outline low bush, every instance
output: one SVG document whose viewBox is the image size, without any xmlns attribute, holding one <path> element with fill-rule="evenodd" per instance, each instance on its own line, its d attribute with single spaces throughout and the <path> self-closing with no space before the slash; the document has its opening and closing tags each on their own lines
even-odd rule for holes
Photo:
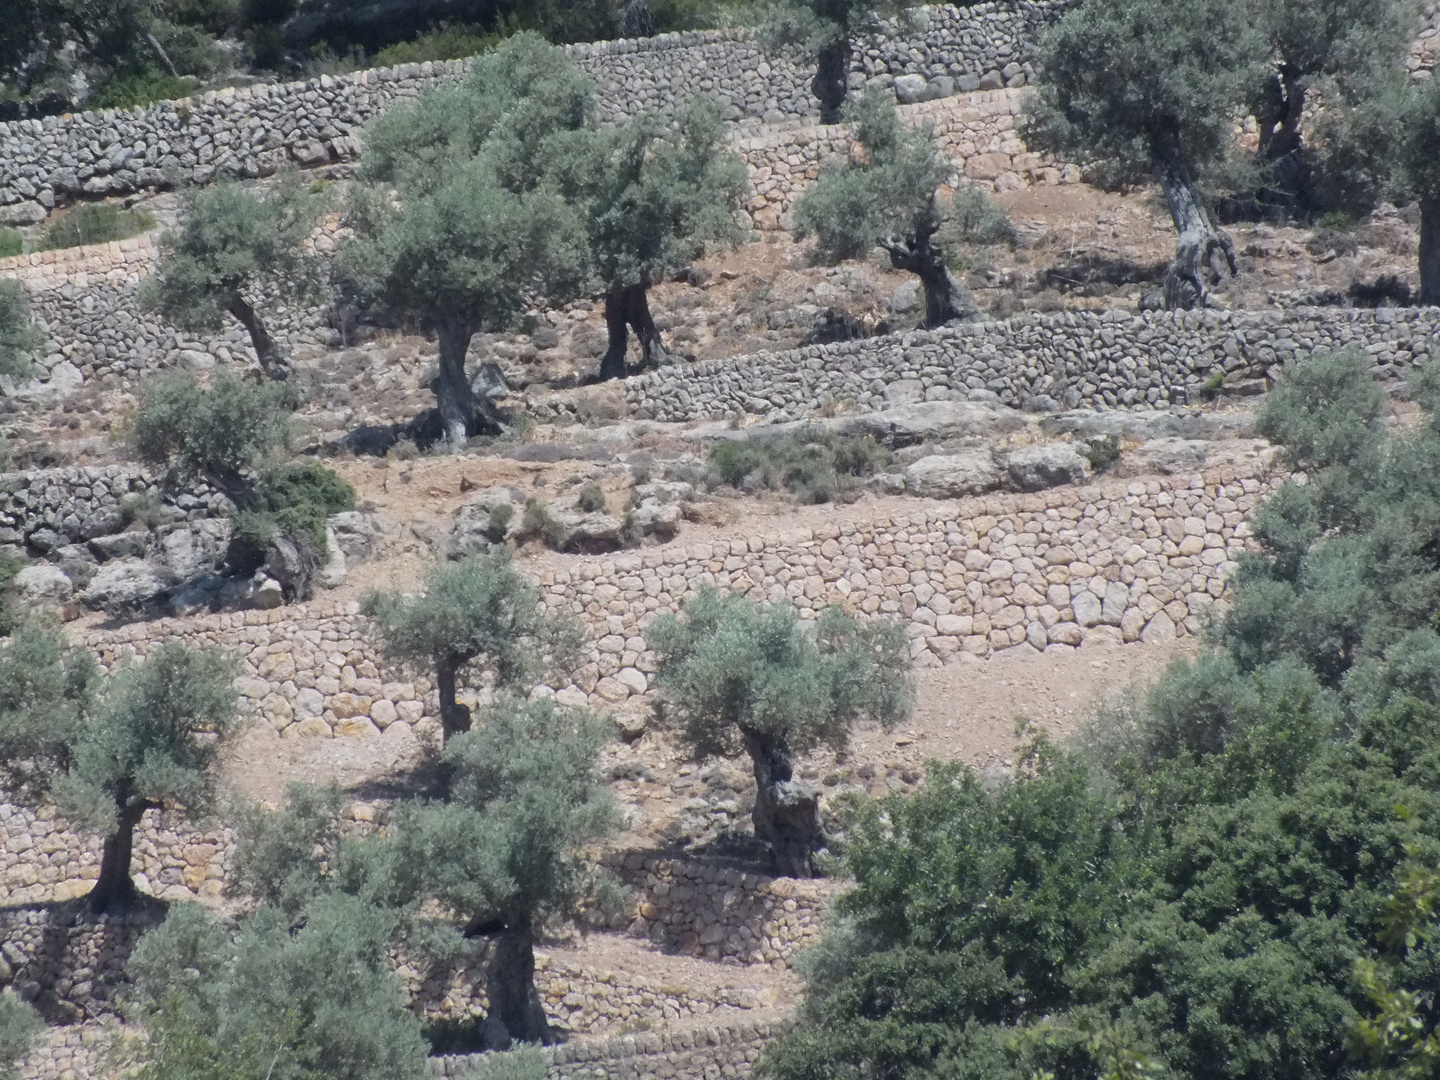
<svg viewBox="0 0 1440 1080">
<path fill-rule="evenodd" d="M 201 80 L 188 76 L 177 76 L 151 71 L 115 77 L 102 84 L 85 104 L 92 109 L 129 109 L 151 104 L 155 102 L 189 97 L 201 88 Z"/>
<path fill-rule="evenodd" d="M 890 463 L 893 455 L 870 436 L 848 436 L 816 431 L 807 432 L 772 440 L 743 439 L 723 443 L 711 451 L 709 481 L 734 486 L 751 485 L 765 489 L 790 491 L 805 503 L 824 503 L 843 498 L 857 488 L 859 479 L 871 475 Z"/>
<path fill-rule="evenodd" d="M 473 56 L 494 46 L 500 39 L 498 35 L 481 31 L 478 27 L 442 23 L 435 28 L 408 41 L 396 43 L 381 49 L 373 58 L 374 67 L 388 67 L 402 64 L 455 59 Z"/>
<path fill-rule="evenodd" d="M 262 471 L 257 478 L 253 494 L 253 504 L 240 515 L 237 524 L 243 535 L 263 548 L 275 534 L 303 538 L 317 554 L 323 556 L 328 550 L 326 535 L 326 520 L 330 515 L 355 508 L 355 493 L 353 487 L 330 468 L 313 462 L 276 466 Z"/>
<path fill-rule="evenodd" d="M 0 227 L 0 258 L 10 257 L 24 253 L 24 243 L 22 235 L 18 230 L 8 227 Z"/>
<path fill-rule="evenodd" d="M 566 547 L 570 540 L 569 531 L 561 521 L 557 518 L 546 504 L 533 499 L 526 504 L 517 538 L 521 543 L 534 538 L 542 539 L 551 549 L 560 550 Z"/>
<path fill-rule="evenodd" d="M 1117 463 L 1121 455 L 1121 439 L 1115 435 L 1103 435 L 1090 440 L 1085 451 L 1085 455 L 1092 469 L 1096 472 L 1107 472 Z"/>
<path fill-rule="evenodd" d="M 979 188 L 972 185 L 966 185 L 957 190 L 950 205 L 944 227 L 944 239 L 962 243 L 986 246 L 1003 243 L 1014 243 L 1015 232 L 1007 213 Z"/>
<path fill-rule="evenodd" d="M 578 494 L 577 503 L 578 508 L 584 512 L 589 513 L 604 512 L 607 506 L 606 498 L 604 492 L 599 485 L 591 483 L 583 486 Z"/>
<path fill-rule="evenodd" d="M 41 250 L 54 250 L 126 239 L 153 228 L 156 223 L 154 216 L 145 211 L 128 211 L 112 204 L 92 203 L 79 205 L 58 215 L 44 231 L 39 246 Z"/>
</svg>

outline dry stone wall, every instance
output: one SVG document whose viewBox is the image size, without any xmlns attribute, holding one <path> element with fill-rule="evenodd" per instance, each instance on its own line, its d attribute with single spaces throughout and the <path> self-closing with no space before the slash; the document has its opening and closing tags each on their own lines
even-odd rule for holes
<svg viewBox="0 0 1440 1080">
<path fill-rule="evenodd" d="M 393 103 L 463 74 L 465 60 L 365 70 L 352 75 L 220 91 L 132 110 L 108 110 L 0 124 L 0 225 L 40 222 L 54 206 L 82 197 L 127 194 L 139 190 L 210 181 L 224 175 L 251 177 L 271 174 L 288 161 L 307 168 L 355 158 L 360 147 L 356 136 L 364 123 Z M 768 56 L 750 30 L 681 33 L 569 47 L 572 57 L 596 80 L 602 118 L 615 121 L 644 108 L 668 112 L 679 102 L 696 95 L 717 96 L 731 121 L 773 122 L 814 117 L 817 108 L 809 86 L 812 68 L 794 53 Z M 965 90 L 1022 85 L 1034 74 L 1033 48 L 1040 32 L 1070 0 L 1000 0 L 967 8 L 940 7 L 922 10 L 913 29 L 878 35 L 857 50 L 850 77 L 852 86 L 895 85 L 902 99 L 921 100 Z"/>
<path fill-rule="evenodd" d="M 680 422 L 757 413 L 773 420 L 800 420 L 833 403 L 848 403 L 862 410 L 918 400 L 985 400 L 1032 408 L 1161 408 L 1198 401 L 1199 388 L 1218 371 L 1232 382 L 1276 376 L 1285 361 L 1354 345 L 1369 354 L 1376 377 L 1393 377 L 1440 346 L 1440 309 L 1305 308 L 1291 311 L 1091 312 L 1022 315 L 1008 320 L 951 325 L 943 328 L 706 362 L 627 379 L 626 399 L 636 417 Z"/>
</svg>

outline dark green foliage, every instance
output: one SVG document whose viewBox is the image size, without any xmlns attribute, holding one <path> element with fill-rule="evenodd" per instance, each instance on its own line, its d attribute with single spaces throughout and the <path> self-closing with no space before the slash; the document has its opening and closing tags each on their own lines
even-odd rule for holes
<svg viewBox="0 0 1440 1080">
<path fill-rule="evenodd" d="M 594 483 L 582 486 L 577 498 L 577 507 L 584 512 L 603 512 L 606 508 L 606 500 L 604 492 L 599 485 Z"/>
<path fill-rule="evenodd" d="M 376 53 L 371 63 L 377 67 L 470 57 L 495 46 L 500 39 L 497 34 L 480 32 L 475 26 L 442 24 L 410 40 L 387 46 Z"/>
<path fill-rule="evenodd" d="M 23 288 L 17 280 L 0 280 L 0 375 L 25 379 L 33 370 L 32 353 L 45 344 L 45 335 L 35 327 L 30 315 L 28 302 Z"/>
<path fill-rule="evenodd" d="M 842 499 L 856 490 L 858 480 L 882 469 L 891 462 L 892 454 L 870 436 L 849 436 L 816 430 L 773 440 L 741 439 L 720 443 L 710 453 L 710 471 L 715 480 L 738 487 L 749 477 L 751 483 L 767 489 L 792 491 L 803 503 L 821 503 Z"/>
<path fill-rule="evenodd" d="M 0 227 L 0 258 L 10 257 L 24 253 L 24 242 L 22 234 L 16 229 L 9 227 Z"/>
<path fill-rule="evenodd" d="M 88 109 L 127 109 L 163 101 L 189 97 L 202 87 L 201 81 L 191 76 L 174 76 L 153 70 L 118 76 L 103 83 L 85 103 Z M 49 246 L 58 247 L 76 246 L 72 243 L 56 243 Z M 86 240 L 79 243 L 90 243 L 98 241 Z"/>
<path fill-rule="evenodd" d="M 16 1080 L 19 1074 L 18 1066 L 23 1062 L 38 1036 L 43 1026 L 41 1019 L 32 1007 L 12 993 L 0 990 L 0 1080 Z"/>
<path fill-rule="evenodd" d="M 20 558 L 8 553 L 0 554 L 0 636 L 9 635 L 14 627 L 16 619 L 14 599 L 10 592 L 10 587 L 16 576 L 25 564 Z"/>
<path fill-rule="evenodd" d="M 226 878 L 226 892 L 279 910 L 296 919 L 308 904 L 343 876 L 340 871 L 346 842 L 341 830 L 341 814 L 347 802 L 339 787 L 317 788 L 304 784 L 291 784 L 284 809 L 276 813 L 242 800 L 232 807 L 228 815 L 237 839 Z"/>
<path fill-rule="evenodd" d="M 259 469 L 273 452 L 287 445 L 290 435 L 290 408 L 287 388 L 275 383 L 254 384 L 223 370 L 215 374 L 207 387 L 187 372 L 170 375 L 147 386 L 128 428 L 128 442 L 143 461 L 168 468 L 177 478 L 206 477 L 226 489 L 236 487 L 236 478 Z"/>
<path fill-rule="evenodd" d="M 61 634 L 35 624 L 20 627 L 0 655 L 0 759 L 6 791 L 33 803 L 50 797 L 77 828 L 106 836 L 99 877 L 90 898 L 96 910 L 123 909 L 134 895 L 130 867 L 132 832 L 146 810 L 169 805 L 196 817 L 205 813 L 214 792 L 214 764 L 238 720 L 234 661 L 218 651 L 195 649 L 174 641 L 157 647 L 142 661 L 123 666 L 102 681 L 92 657 L 80 651 L 69 652 Z"/>
<path fill-rule="evenodd" d="M 42 251 L 109 242 L 128 238 L 153 228 L 156 224 L 153 215 L 143 211 L 129 211 L 110 203 L 84 203 L 56 215 L 43 233 L 39 245 Z"/>
<path fill-rule="evenodd" d="M 553 550 L 564 550 L 570 539 L 569 530 L 550 509 L 548 505 L 532 498 L 526 503 L 522 516 L 520 527 L 516 534 L 516 539 L 521 543 L 533 539 L 540 539 Z"/>
<path fill-rule="evenodd" d="M 130 1015 L 143 1023 L 136 1075 L 144 1080 L 213 1080 L 233 1076 L 270 1077 L 274 1080 L 423 1080 L 430 1075 L 419 1020 L 405 1008 L 403 990 L 387 956 L 396 926 L 396 915 L 355 898 L 331 893 L 312 900 L 297 921 L 277 909 L 263 906 L 235 929 L 224 926 L 198 904 L 179 905 L 135 947 L 129 966 L 135 985 Z"/>
<path fill-rule="evenodd" d="M 738 595 L 705 589 L 684 607 L 683 618 L 662 615 L 647 631 L 647 639 L 660 658 L 658 685 L 664 696 L 664 715 L 696 757 L 733 756 L 744 750 L 744 734 L 755 733 L 799 753 L 819 745 L 843 747 L 852 726 L 859 721 L 893 722 L 907 715 L 911 692 L 906 638 L 899 626 L 889 621 L 859 622 L 835 607 L 826 609 L 810 633 L 789 603 L 759 604 Z"/>
<path fill-rule="evenodd" d="M 945 210 L 945 223 L 942 227 L 944 239 L 952 242 L 985 246 L 1015 242 L 1015 231 L 1007 213 L 977 186 L 967 184 L 957 190 Z"/>
<path fill-rule="evenodd" d="M 1121 439 L 1115 435 L 1105 435 L 1090 440 L 1086 445 L 1085 455 L 1092 469 L 1097 472 L 1108 472 L 1118 461 L 1121 455 Z"/>
<path fill-rule="evenodd" d="M 1272 494 L 1255 518 L 1263 552 L 1247 558 L 1212 651 L 1176 665 L 1144 698 L 1115 709 L 1071 752 L 1030 739 L 1011 778 L 990 789 L 964 767 L 935 767 L 923 792 L 861 807 L 847 835 L 846 864 L 857 884 L 835 903 L 840 922 L 807 966 L 808 991 L 801 1027 L 772 1050 L 763 1071 L 776 1078 L 1182 1076 L 1205 1080 L 1317 1080 L 1329 1077 L 1431 1077 L 1435 1053 L 1425 1041 L 1440 1020 L 1430 989 L 1440 983 L 1440 943 L 1429 935 L 1425 868 L 1440 863 L 1440 637 L 1434 630 L 1440 441 L 1434 420 L 1440 369 L 1422 368 L 1410 391 L 1426 412 L 1415 429 L 1390 431 L 1378 424 L 1380 401 L 1361 357 L 1340 354 L 1298 364 L 1262 409 L 1260 425 L 1308 475 Z"/>
<path fill-rule="evenodd" d="M 241 528 L 262 550 L 275 534 L 301 538 L 318 554 L 327 551 L 326 521 L 329 516 L 355 508 L 355 492 L 351 485 L 331 469 L 316 462 L 272 466 L 261 471 L 255 483 L 252 497 L 242 516 Z"/>
</svg>

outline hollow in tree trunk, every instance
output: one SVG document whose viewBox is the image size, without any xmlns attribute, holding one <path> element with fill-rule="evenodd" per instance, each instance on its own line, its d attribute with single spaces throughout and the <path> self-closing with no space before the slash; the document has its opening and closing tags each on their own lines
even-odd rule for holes
<svg viewBox="0 0 1440 1080">
<path fill-rule="evenodd" d="M 822 46 L 817 57 L 817 70 L 812 83 L 812 89 L 819 103 L 821 122 L 825 124 L 838 124 L 843 118 L 843 108 L 847 98 L 849 66 L 852 52 L 850 41 L 846 36 Z"/>
<path fill-rule="evenodd" d="M 606 294 L 604 311 L 607 331 L 607 351 L 601 359 L 599 377 L 602 381 L 614 378 L 622 378 L 627 374 L 626 359 L 630 329 L 634 330 L 642 351 L 642 370 L 662 365 L 668 356 L 648 306 L 648 286 L 643 283 L 612 287 Z"/>
<path fill-rule="evenodd" d="M 925 327 L 935 327 L 954 320 L 972 318 L 979 312 L 971 293 L 951 272 L 945 262 L 942 251 L 933 245 L 933 236 L 939 225 L 934 223 L 926 223 L 903 237 L 895 236 L 882 238 L 878 244 L 889 253 L 891 263 L 894 268 L 914 273 L 920 278 L 925 297 Z"/>
<path fill-rule="evenodd" d="M 1232 277 L 1237 271 L 1233 241 L 1215 222 L 1200 192 L 1177 132 L 1165 132 L 1153 138 L 1154 171 L 1163 191 L 1178 235 L 1176 256 L 1166 272 L 1163 284 L 1164 306 L 1169 309 L 1188 309 L 1205 306 L 1211 288 L 1219 282 L 1227 271 Z"/>
<path fill-rule="evenodd" d="M 471 434 L 497 434 L 504 431 L 504 424 L 500 415 L 488 399 L 474 394 L 466 370 L 466 357 L 475 329 L 469 319 L 461 317 L 436 320 L 439 349 L 439 369 L 434 385 L 442 428 L 452 449 L 460 449 Z"/>
<path fill-rule="evenodd" d="M 1420 284 L 1419 300 L 1422 305 L 1440 306 L 1440 197 L 1432 198 L 1423 198 L 1419 201 L 1420 213 L 1420 227 L 1418 264 Z"/>
<path fill-rule="evenodd" d="M 1281 65 L 1272 78 L 1257 112 L 1259 157 L 1272 167 L 1274 186 L 1262 193 L 1286 202 L 1302 206 L 1310 206 L 1307 172 L 1302 154 L 1301 128 L 1306 92 L 1300 72 L 1289 65 Z"/>
<path fill-rule="evenodd" d="M 437 661 L 437 691 L 442 729 L 442 740 L 446 742 L 453 736 L 470 730 L 472 721 L 470 708 L 456 701 L 456 685 L 458 668 L 469 658 L 456 654 L 450 654 Z"/>
<path fill-rule="evenodd" d="M 288 361 L 269 333 L 263 322 L 251 306 L 238 292 L 232 293 L 229 311 L 244 326 L 250 337 L 261 368 L 267 378 L 278 380 L 286 379 L 289 374 Z"/>
<path fill-rule="evenodd" d="M 96 883 L 87 897 L 89 906 L 93 913 L 120 914 L 127 910 L 138 895 L 130 872 L 133 847 L 133 833 L 147 809 L 158 807 L 156 803 L 141 801 L 130 803 L 126 799 L 117 806 L 117 829 L 103 841 L 100 870 Z"/>
<path fill-rule="evenodd" d="M 549 1025 L 534 982 L 533 930 L 528 920 L 515 919 L 493 938 L 493 949 L 488 972 L 487 989 L 490 1018 L 500 1022 L 511 1039 L 523 1043 L 554 1044 L 557 1040 Z"/>
<path fill-rule="evenodd" d="M 815 876 L 813 855 L 825 846 L 826 840 L 819 814 L 819 793 L 817 789 L 793 778 L 793 764 L 789 750 L 783 743 L 754 731 L 742 728 L 745 748 L 752 759 L 757 786 L 756 802 L 752 817 L 756 836 L 771 847 L 778 875 L 805 878 Z"/>
</svg>

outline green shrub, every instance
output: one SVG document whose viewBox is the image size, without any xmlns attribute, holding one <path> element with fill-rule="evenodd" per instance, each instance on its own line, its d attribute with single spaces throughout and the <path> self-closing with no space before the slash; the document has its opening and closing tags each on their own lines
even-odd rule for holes
<svg viewBox="0 0 1440 1080">
<path fill-rule="evenodd" d="M 7 553 L 0 553 L 0 635 L 8 635 L 14 627 L 16 618 L 14 599 L 10 591 L 10 587 L 15 577 L 25 565 L 24 561 L 14 555 Z"/>
<path fill-rule="evenodd" d="M 402 64 L 455 59 L 473 56 L 493 47 L 500 41 L 499 35 L 483 32 L 476 26 L 442 23 L 435 28 L 408 41 L 387 46 L 375 54 L 373 62 L 374 67 L 388 67 Z"/>
<path fill-rule="evenodd" d="M 1353 231 L 1358 223 L 1352 214 L 1342 210 L 1332 210 L 1320 216 L 1316 223 L 1318 228 L 1335 232 L 1346 233 Z"/>
<path fill-rule="evenodd" d="M 599 485 L 591 483 L 583 486 L 578 494 L 577 505 L 580 510 L 587 513 L 603 512 L 608 507 L 604 492 Z"/>
<path fill-rule="evenodd" d="M 497 543 L 504 540 L 514 515 L 514 507 L 511 503 L 503 502 L 492 507 L 489 513 L 487 527 L 487 533 L 492 541 Z"/>
<path fill-rule="evenodd" d="M 41 250 L 53 250 L 125 239 L 153 228 L 156 222 L 152 214 L 142 211 L 126 211 L 112 204 L 90 203 L 79 205 L 57 215 L 44 231 L 39 246 Z"/>
<path fill-rule="evenodd" d="M 1097 472 L 1106 472 L 1117 463 L 1121 455 L 1121 439 L 1115 435 L 1104 435 L 1090 440 L 1085 451 L 1085 455 L 1093 470 Z"/>
<path fill-rule="evenodd" d="M 43 1023 L 35 1010 L 16 995 L 0 991 L 0 1080 L 11 1080 L 19 1075 L 18 1065 L 24 1060 L 43 1027 Z"/>
<path fill-rule="evenodd" d="M 200 80 L 187 76 L 173 76 L 163 73 L 151 71 L 114 77 L 101 85 L 85 104 L 92 109 L 129 109 L 151 104 L 155 102 L 189 97 L 202 87 Z"/>
<path fill-rule="evenodd" d="M 518 538 L 522 541 L 539 537 L 552 549 L 561 550 L 569 543 L 569 531 L 555 516 L 546 504 L 533 499 L 527 503 L 523 514 Z"/>
<path fill-rule="evenodd" d="M 748 478 L 766 489 L 790 491 L 805 503 L 830 502 L 853 491 L 859 478 L 870 475 L 889 464 L 893 455 L 870 436 L 851 436 L 811 431 L 772 440 L 745 439 L 721 443 L 710 454 L 710 479 L 738 487 Z"/>
<path fill-rule="evenodd" d="M 8 227 L 0 227 L 0 258 L 12 257 L 23 253 L 24 249 L 24 243 L 22 235 L 18 230 Z"/>
<path fill-rule="evenodd" d="M 1222 369 L 1217 369 L 1205 380 L 1199 391 L 1200 400 L 1209 402 L 1216 400 L 1225 384 L 1226 372 Z"/>
<path fill-rule="evenodd" d="M 956 191 L 947 213 L 944 229 L 944 239 L 977 245 L 992 245 L 1002 243 L 1014 243 L 1015 233 L 1007 213 L 977 186 L 965 185 Z"/>
<path fill-rule="evenodd" d="M 253 494 L 253 504 L 241 514 L 237 525 L 246 536 L 266 544 L 275 533 L 304 539 L 319 556 L 328 552 L 326 536 L 326 520 L 330 515 L 355 508 L 355 493 L 353 487 L 330 468 L 314 462 L 276 466 L 262 471 L 257 478 Z"/>
</svg>

